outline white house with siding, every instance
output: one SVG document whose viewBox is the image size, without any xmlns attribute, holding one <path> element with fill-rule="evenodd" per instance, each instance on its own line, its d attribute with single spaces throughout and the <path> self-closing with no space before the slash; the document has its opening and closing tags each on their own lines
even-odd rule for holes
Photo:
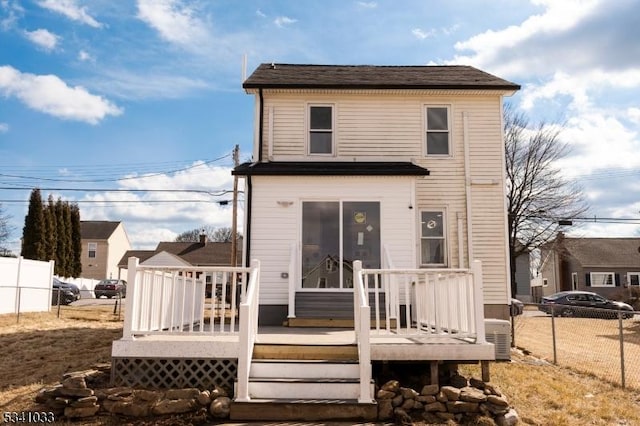
<svg viewBox="0 0 640 426">
<path fill-rule="evenodd" d="M 243 266 L 204 266 L 146 265 L 133 256 L 128 262 L 127 305 L 123 337 L 112 345 L 113 381 L 124 385 L 210 387 L 213 382 L 233 387 L 232 420 L 303 420 L 340 419 L 368 421 L 377 419 L 374 396 L 375 366 L 411 362 L 425 364 L 432 383 L 438 383 L 438 370 L 443 363 L 482 362 L 484 375 L 488 375 L 487 362 L 508 354 L 508 338 L 498 341 L 494 332 L 485 333 L 493 322 L 508 318 L 510 294 L 505 199 L 505 180 L 502 124 L 503 98 L 518 90 L 520 86 L 469 66 L 357 66 L 261 64 L 242 86 L 256 100 L 253 161 L 237 166 L 232 174 L 245 181 Z M 206 286 L 215 288 L 213 300 L 205 296 Z"/>
</svg>

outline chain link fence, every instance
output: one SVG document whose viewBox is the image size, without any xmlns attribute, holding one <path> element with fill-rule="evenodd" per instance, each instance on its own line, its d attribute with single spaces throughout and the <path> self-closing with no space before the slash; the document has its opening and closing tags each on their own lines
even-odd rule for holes
<svg viewBox="0 0 640 426">
<path fill-rule="evenodd" d="M 527 304 L 522 315 L 513 317 L 513 345 L 555 364 L 571 368 L 629 388 L 640 389 L 640 312 L 580 307 L 553 306 L 532 304 Z"/>
<path fill-rule="evenodd" d="M 13 307 L 13 312 L 6 313 L 3 315 L 15 315 L 17 323 L 20 323 L 20 316 L 28 313 L 49 312 L 53 313 L 59 318 L 64 315 L 73 316 L 84 311 L 94 309 L 99 306 L 101 310 L 111 310 L 113 307 L 113 315 L 118 320 L 124 317 L 123 304 L 124 300 L 119 293 L 111 299 L 98 299 L 85 297 L 81 297 L 82 289 L 78 294 L 69 289 L 46 288 L 31 286 L 25 286 L 17 287 L 0 285 L 0 294 L 7 293 L 6 297 L 11 300 Z"/>
</svg>

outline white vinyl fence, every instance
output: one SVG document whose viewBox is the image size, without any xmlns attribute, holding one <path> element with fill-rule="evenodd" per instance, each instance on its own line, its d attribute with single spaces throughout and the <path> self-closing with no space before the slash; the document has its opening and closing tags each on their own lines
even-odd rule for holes
<svg viewBox="0 0 640 426">
<path fill-rule="evenodd" d="M 100 282 L 100 280 L 84 278 L 72 278 L 58 277 L 59 280 L 67 283 L 71 283 L 77 285 L 80 290 L 80 295 L 82 299 L 95 298 L 94 288 L 96 284 Z"/>
<path fill-rule="evenodd" d="M 54 268 L 54 261 L 47 262 L 30 260 L 20 257 L 18 258 L 0 258 L 0 314 L 12 313 L 49 311 L 51 309 L 52 279 Z"/>
</svg>

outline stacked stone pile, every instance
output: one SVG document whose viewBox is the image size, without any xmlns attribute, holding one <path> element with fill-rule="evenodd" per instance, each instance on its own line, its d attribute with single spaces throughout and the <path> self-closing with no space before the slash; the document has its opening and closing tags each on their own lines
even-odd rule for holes
<svg viewBox="0 0 640 426">
<path fill-rule="evenodd" d="M 491 384 L 473 378 L 469 380 L 459 375 L 451 377 L 450 384 L 443 386 L 435 385 L 424 385 L 420 392 L 408 387 L 404 387 L 396 380 L 390 380 L 380 387 L 376 395 L 378 406 L 378 420 L 394 420 L 402 424 L 410 424 L 414 421 L 424 421 L 437 424 L 449 421 L 460 423 L 471 423 L 482 417 L 492 419 L 497 426 L 512 426 L 518 424 L 518 416 L 516 411 L 510 406 L 506 397 L 496 388 Z"/>
<path fill-rule="evenodd" d="M 193 388 L 162 390 L 154 390 L 134 389 L 126 387 L 103 387 L 108 381 L 110 364 L 88 370 L 75 372 L 65 374 L 60 383 L 52 387 L 41 389 L 36 396 L 35 400 L 58 418 L 63 416 L 67 418 L 81 418 L 104 414 L 109 414 L 136 417 L 158 416 L 191 413 L 205 418 L 209 415 L 215 418 L 228 418 L 231 400 L 224 389 L 217 386 L 213 389 L 203 391 Z"/>
</svg>

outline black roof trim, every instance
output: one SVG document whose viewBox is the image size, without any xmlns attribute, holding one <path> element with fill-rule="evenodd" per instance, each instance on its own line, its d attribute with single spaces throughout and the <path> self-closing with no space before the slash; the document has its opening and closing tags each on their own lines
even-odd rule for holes
<svg viewBox="0 0 640 426">
<path fill-rule="evenodd" d="M 232 174 L 240 176 L 350 176 L 427 176 L 430 174 L 429 170 L 409 162 L 323 162 L 277 162 L 255 163 L 244 163 L 238 166 L 233 170 Z"/>
</svg>

